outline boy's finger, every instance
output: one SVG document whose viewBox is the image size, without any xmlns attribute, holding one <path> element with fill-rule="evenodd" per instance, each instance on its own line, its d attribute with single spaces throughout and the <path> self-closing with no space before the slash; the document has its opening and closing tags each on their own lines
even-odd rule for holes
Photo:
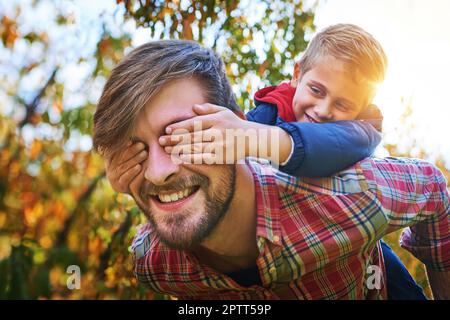
<svg viewBox="0 0 450 320">
<path fill-rule="evenodd" d="M 117 170 L 118 175 L 122 175 L 127 171 L 144 161 L 148 156 L 147 150 L 143 150 L 128 160 L 118 165 Z"/>
<path fill-rule="evenodd" d="M 141 151 L 145 150 L 145 146 L 144 143 L 140 142 L 135 142 L 130 146 L 126 148 L 121 151 L 119 156 L 113 161 L 116 166 L 131 159 L 141 152 Z"/>
<path fill-rule="evenodd" d="M 171 124 L 165 128 L 165 134 L 180 134 L 184 133 L 204 130 L 209 128 L 216 122 L 216 118 L 212 115 L 208 114 L 209 115 L 204 115 L 198 116 L 178 122 Z M 179 131 L 178 133 L 175 131 Z"/>
<path fill-rule="evenodd" d="M 165 146 L 183 145 L 202 142 L 209 142 L 214 141 L 214 135 L 210 134 L 212 132 L 208 130 L 204 130 L 202 131 L 198 131 L 190 133 L 179 134 L 165 135 L 160 137 L 159 140 L 160 145 L 164 147 Z"/>
<path fill-rule="evenodd" d="M 198 143 L 188 144 L 184 145 L 170 146 L 165 147 L 164 149 L 166 153 L 171 154 L 173 153 L 174 155 L 183 154 L 190 154 L 209 153 L 214 154 L 216 149 L 216 144 L 212 143 L 205 142 L 202 142 Z"/>
<path fill-rule="evenodd" d="M 119 180 L 119 184 L 128 186 L 135 177 L 140 173 L 141 169 L 142 168 L 140 164 L 136 164 L 120 176 Z"/>
<path fill-rule="evenodd" d="M 206 103 L 204 104 L 195 104 L 193 107 L 194 112 L 195 112 L 199 115 L 203 115 L 215 113 L 226 110 L 228 109 L 217 105 Z"/>
<path fill-rule="evenodd" d="M 181 154 L 177 157 L 184 163 L 182 164 L 194 164 L 192 165 L 207 164 L 209 165 L 214 164 L 218 164 L 216 160 L 216 156 L 214 154 L 208 153 L 201 153 L 199 154 Z"/>
</svg>

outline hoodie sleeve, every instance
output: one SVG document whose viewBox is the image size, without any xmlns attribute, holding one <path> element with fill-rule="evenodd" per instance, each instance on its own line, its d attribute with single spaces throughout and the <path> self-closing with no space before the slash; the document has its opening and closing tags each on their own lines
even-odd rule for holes
<svg viewBox="0 0 450 320">
<path fill-rule="evenodd" d="M 279 167 L 280 170 L 290 175 L 296 176 L 317 177 L 329 176 L 342 170 L 371 155 L 381 140 L 381 135 L 372 125 L 366 122 L 358 121 L 341 121 L 330 123 L 321 123 L 285 122 L 278 117 L 276 125 L 286 131 L 292 136 L 294 143 L 294 148 L 291 157 L 285 165 Z"/>
<path fill-rule="evenodd" d="M 246 119 L 249 121 L 255 122 L 268 125 L 276 125 L 278 114 L 276 106 L 275 106 L 271 104 L 263 103 L 262 103 L 257 105 L 258 106 L 251 110 L 246 114 Z"/>
</svg>

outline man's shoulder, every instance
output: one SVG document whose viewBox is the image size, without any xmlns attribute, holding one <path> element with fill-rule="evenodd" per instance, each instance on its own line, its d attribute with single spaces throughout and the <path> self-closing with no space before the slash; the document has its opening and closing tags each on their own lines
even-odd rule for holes
<svg viewBox="0 0 450 320">
<path fill-rule="evenodd" d="M 368 173 L 391 174 L 399 176 L 405 176 L 417 175 L 421 176 L 438 175 L 442 175 L 442 173 L 436 165 L 428 161 L 418 158 L 396 157 L 388 157 L 380 158 L 370 157 L 359 162 L 354 166 L 361 168 L 364 173 L 369 177 L 372 176 Z"/>
<path fill-rule="evenodd" d="M 335 195 L 341 195 L 345 194 L 363 192 L 367 191 L 369 187 L 365 178 L 361 167 L 357 165 L 352 166 L 332 176 L 318 178 L 296 177 L 285 173 L 270 165 L 268 161 L 251 159 L 249 162 L 264 186 L 269 184 L 276 185 L 280 198 L 285 198 L 292 194 L 299 194 L 310 195 L 314 194 Z"/>
<path fill-rule="evenodd" d="M 368 158 L 356 163 L 353 167 L 359 169 L 369 189 L 379 194 L 388 195 L 406 193 L 418 193 L 439 191 L 439 189 L 444 190 L 446 187 L 446 178 L 440 169 L 434 164 L 425 160 L 416 158 L 396 157 L 387 157 L 383 158 Z"/>
<path fill-rule="evenodd" d="M 410 180 L 419 183 L 432 179 L 445 184 L 445 178 L 440 170 L 433 164 L 422 159 L 413 158 L 395 157 L 375 158 L 371 157 L 362 160 L 350 167 L 331 176 L 318 178 L 295 177 L 282 172 L 271 166 L 267 160 L 250 159 L 250 163 L 259 177 L 265 184 L 270 183 L 277 185 L 278 191 L 281 195 L 291 193 L 339 195 L 351 194 L 378 189 L 381 183 L 386 182 L 405 181 Z"/>
</svg>

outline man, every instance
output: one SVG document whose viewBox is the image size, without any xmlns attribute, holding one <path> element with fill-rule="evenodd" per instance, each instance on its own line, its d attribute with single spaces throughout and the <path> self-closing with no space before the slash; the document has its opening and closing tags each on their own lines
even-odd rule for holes
<svg viewBox="0 0 450 320">
<path fill-rule="evenodd" d="M 377 242 L 386 234 L 401 228 L 414 225 L 404 236 L 403 245 L 427 265 L 433 290 L 438 298 L 448 298 L 450 254 L 449 196 L 442 173 L 432 165 L 420 160 L 400 159 L 367 159 L 331 178 L 316 179 L 296 178 L 280 173 L 267 164 L 248 159 L 242 165 L 198 165 L 174 162 L 158 142 L 168 125 L 195 116 L 192 106 L 209 102 L 237 109 L 219 58 L 212 52 L 192 42 L 180 41 L 162 41 L 147 44 L 136 49 L 116 67 L 106 85 L 94 118 L 94 145 L 99 150 L 114 153 L 130 139 L 143 142 L 148 147 L 148 158 L 143 164 L 143 169 L 130 186 L 132 196 L 150 221 L 142 228 L 133 243 L 136 277 L 154 290 L 183 298 L 250 299 L 347 299 L 386 298 L 383 262 Z"/>
</svg>

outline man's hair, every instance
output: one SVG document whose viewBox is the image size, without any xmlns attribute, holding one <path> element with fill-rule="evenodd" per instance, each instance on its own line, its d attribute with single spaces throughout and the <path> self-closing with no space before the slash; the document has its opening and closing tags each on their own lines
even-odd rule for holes
<svg viewBox="0 0 450 320">
<path fill-rule="evenodd" d="M 199 80 L 204 89 L 205 98 L 207 102 L 226 107 L 236 112 L 240 112 L 226 74 L 223 61 L 213 50 L 203 47 L 194 41 L 176 40 L 162 40 L 148 43 L 140 46 L 129 53 L 113 70 L 103 89 L 94 117 L 94 130 L 93 141 L 94 149 L 102 154 L 109 153 L 114 153 L 125 145 L 132 133 L 138 116 L 148 102 L 153 97 L 170 82 L 180 79 L 194 77 Z"/>
<path fill-rule="evenodd" d="M 300 60 L 300 70 L 302 75 L 311 70 L 320 59 L 329 56 L 347 64 L 351 67 L 350 71 L 355 81 L 365 80 L 371 85 L 377 84 L 383 82 L 388 62 L 387 57 L 380 43 L 370 34 L 358 26 L 351 24 L 337 24 L 328 27 L 318 33 L 314 36 Z"/>
</svg>

